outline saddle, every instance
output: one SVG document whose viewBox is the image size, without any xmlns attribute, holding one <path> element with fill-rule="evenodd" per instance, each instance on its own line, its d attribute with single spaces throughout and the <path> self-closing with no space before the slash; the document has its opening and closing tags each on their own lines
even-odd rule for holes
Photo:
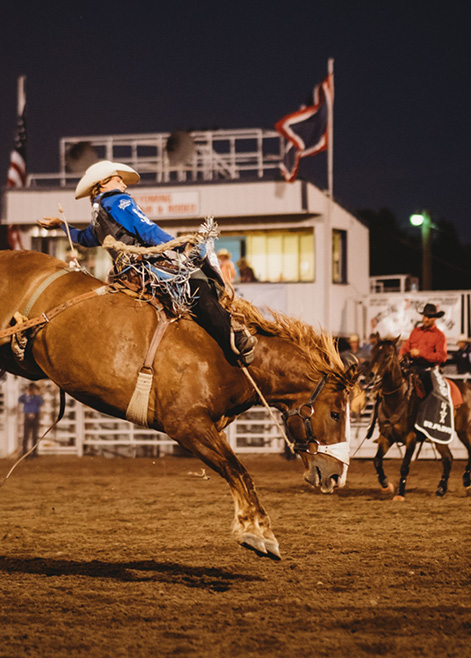
<svg viewBox="0 0 471 658">
<path fill-rule="evenodd" d="M 414 426 L 419 431 L 429 439 L 434 442 L 446 444 L 452 441 L 454 433 L 454 412 L 450 386 L 448 380 L 442 375 L 436 366 L 429 371 L 430 379 L 432 386 L 432 390 L 427 396 L 423 398 L 420 404 Z"/>
<path fill-rule="evenodd" d="M 115 259 L 113 271 L 109 278 L 111 284 L 115 288 L 131 296 L 154 305 L 163 305 L 168 316 L 177 317 L 188 310 L 191 305 L 191 300 L 185 287 L 186 277 L 179 277 L 178 265 L 169 259 L 162 256 L 149 260 L 141 256 L 119 253 Z"/>
</svg>

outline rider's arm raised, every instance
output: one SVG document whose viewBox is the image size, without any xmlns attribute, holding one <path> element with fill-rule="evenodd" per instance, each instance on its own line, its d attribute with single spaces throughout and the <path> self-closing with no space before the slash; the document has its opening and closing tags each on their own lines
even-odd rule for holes
<svg viewBox="0 0 471 658">
<path fill-rule="evenodd" d="M 69 225 L 69 229 L 72 242 L 85 247 L 92 247 L 99 246 L 100 243 L 98 242 L 94 232 L 92 224 L 90 224 L 86 229 L 80 230 Z M 42 227 L 48 229 L 61 228 L 67 236 L 67 231 L 66 224 L 59 217 L 44 217 L 37 220 L 38 224 Z"/>
</svg>

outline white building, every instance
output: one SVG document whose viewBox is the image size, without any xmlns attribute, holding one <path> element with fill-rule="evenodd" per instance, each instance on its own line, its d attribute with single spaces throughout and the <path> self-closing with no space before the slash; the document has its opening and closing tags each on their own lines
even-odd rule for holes
<svg viewBox="0 0 471 658">
<path fill-rule="evenodd" d="M 90 220 L 90 204 L 87 198 L 76 202 L 73 195 L 81 164 L 90 164 L 89 156 L 127 163 L 141 173 L 141 182 L 131 190 L 133 195 L 148 217 L 175 236 L 196 231 L 205 216 L 213 215 L 222 232 L 216 248 L 227 247 L 236 261 L 245 256 L 257 275 L 257 283 L 237 285 L 238 293 L 256 303 L 261 303 L 297 316 L 314 325 L 319 325 L 337 335 L 347 335 L 353 331 L 360 331 L 364 323 L 357 313 L 357 301 L 369 293 L 368 228 L 311 183 L 299 180 L 288 184 L 280 178 L 278 167 L 283 147 L 277 132 L 254 129 L 184 134 L 176 154 L 175 165 L 175 152 L 169 155 L 166 149 L 169 134 L 136 135 L 66 138 L 60 142 L 60 172 L 55 174 L 29 175 L 26 188 L 6 190 L 4 197 L 3 222 L 20 227 L 23 246 L 64 258 L 69 245 L 62 231 L 48 232 L 39 229 L 35 219 L 44 215 L 58 215 L 59 203 L 69 223 L 78 228 L 85 228 Z M 109 266 L 108 256 L 101 248 L 88 255 L 87 268 L 103 278 Z M 82 160 L 70 159 L 79 142 L 84 147 Z"/>
</svg>

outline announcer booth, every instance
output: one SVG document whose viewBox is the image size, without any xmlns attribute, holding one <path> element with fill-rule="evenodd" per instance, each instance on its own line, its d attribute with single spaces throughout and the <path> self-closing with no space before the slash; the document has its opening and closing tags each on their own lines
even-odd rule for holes
<svg viewBox="0 0 471 658">
<path fill-rule="evenodd" d="M 312 183 L 299 179 L 292 183 L 285 182 L 278 171 L 284 145 L 277 132 L 258 129 L 167 134 L 115 135 L 63 138 L 59 145 L 59 173 L 29 174 L 26 187 L 5 190 L 2 222 L 10 226 L 22 248 L 45 252 L 67 261 L 70 257 L 70 246 L 62 230 L 45 231 L 35 221 L 42 216 L 59 216 L 59 206 L 70 225 L 83 229 L 90 223 L 91 211 L 89 199 L 74 200 L 75 187 L 84 170 L 95 161 L 104 159 L 126 163 L 141 173 L 141 182 L 129 190 L 147 216 L 175 237 L 196 232 L 206 216 L 214 217 L 221 231 L 215 247 L 229 250 L 236 269 L 235 288 L 238 295 L 254 303 L 267 313 L 267 307 L 300 318 L 315 327 L 327 329 L 337 336 L 347 336 L 353 332 L 362 333 L 364 309 L 359 301 L 369 293 L 368 228 Z M 55 433 L 63 438 L 49 440 L 50 450 L 82 453 L 101 445 L 142 446 L 156 443 L 155 434 L 113 419 L 97 419 L 97 414 L 69 399 L 69 428 L 63 423 Z M 229 439 L 235 450 L 280 451 L 283 446 L 277 431 L 263 409 L 255 409 L 242 416 L 229 429 Z M 106 279 L 112 261 L 103 248 L 80 249 L 80 259 L 85 268 L 100 279 Z M 254 281 L 241 283 L 239 268 L 242 257 L 254 271 Z M 46 423 L 48 409 L 53 409 L 56 397 L 53 384 L 43 385 L 47 402 L 44 417 Z M 9 376 L 3 386 L 16 386 L 19 390 L 4 392 L 11 405 L 24 383 Z M 159 437 L 158 448 L 165 450 L 164 437 Z M 13 426 L 10 419 L 3 427 Z M 46 440 L 42 451 L 49 449 Z"/>
</svg>

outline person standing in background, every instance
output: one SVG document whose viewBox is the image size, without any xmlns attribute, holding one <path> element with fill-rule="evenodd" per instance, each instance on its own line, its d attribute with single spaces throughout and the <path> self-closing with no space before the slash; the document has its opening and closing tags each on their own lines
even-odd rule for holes
<svg viewBox="0 0 471 658">
<path fill-rule="evenodd" d="M 458 375 L 459 374 L 466 374 L 471 373 L 471 349 L 470 340 L 465 334 L 461 334 L 458 339 L 457 344 L 458 349 L 453 356 L 452 362 L 456 365 Z"/>
<path fill-rule="evenodd" d="M 245 258 L 241 258 L 237 263 L 237 267 L 238 267 L 240 275 L 239 279 L 240 283 L 253 282 L 257 281 L 255 274 L 253 270 L 250 266 Z"/>
<path fill-rule="evenodd" d="M 231 259 L 232 255 L 227 249 L 220 249 L 217 253 L 219 264 L 223 278 L 224 282 L 232 286 L 232 284 L 236 275 L 235 267 Z"/>
<path fill-rule="evenodd" d="M 39 388 L 36 384 L 32 383 L 27 386 L 27 392 L 19 397 L 19 402 L 24 405 L 24 429 L 22 445 L 22 454 L 25 455 L 32 447 L 36 446 L 40 421 L 41 406 L 45 403 L 40 393 Z M 31 457 L 37 457 L 37 446 L 31 454 Z M 28 448 L 28 443 L 31 438 L 31 448 Z"/>
</svg>

